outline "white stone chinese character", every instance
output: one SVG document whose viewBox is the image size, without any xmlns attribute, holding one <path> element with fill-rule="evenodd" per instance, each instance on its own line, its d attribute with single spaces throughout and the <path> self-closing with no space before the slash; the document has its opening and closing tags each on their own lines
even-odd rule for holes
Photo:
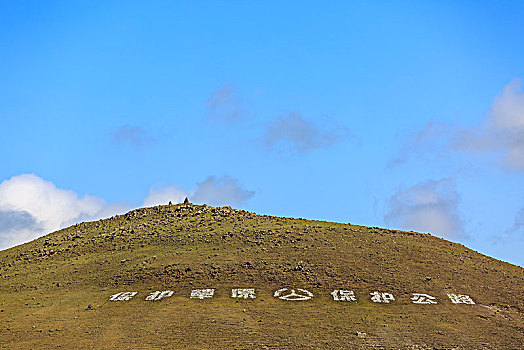
<svg viewBox="0 0 524 350">
<path fill-rule="evenodd" d="M 280 299 L 290 301 L 299 301 L 308 300 L 312 298 L 313 294 L 310 292 L 304 289 L 293 289 L 289 290 L 288 288 L 283 288 L 278 290 L 274 292 L 274 297 L 278 297 Z"/>
<path fill-rule="evenodd" d="M 247 299 L 249 298 L 254 299 L 256 298 L 255 293 L 255 289 L 251 288 L 243 289 L 238 288 L 236 289 L 232 289 L 231 292 L 231 297 L 234 298 L 242 298 Z"/>
<path fill-rule="evenodd" d="M 453 302 L 451 303 L 458 304 L 462 303 L 465 304 L 475 304 L 475 303 L 469 295 L 455 294 L 447 294 L 450 299 Z"/>
<path fill-rule="evenodd" d="M 371 297 L 371 300 L 376 303 L 389 303 L 390 301 L 394 301 L 395 299 L 392 294 L 388 293 L 380 293 L 377 291 L 375 291 L 369 294 L 373 297 Z"/>
<path fill-rule="evenodd" d="M 137 292 L 121 292 L 110 296 L 110 301 L 127 301 L 129 300 L 137 294 Z"/>
<path fill-rule="evenodd" d="M 190 298 L 199 299 L 212 298 L 214 294 L 215 289 L 194 289 L 196 290 L 192 290 L 191 293 Z"/>
<path fill-rule="evenodd" d="M 419 304 L 437 304 L 436 300 L 435 302 L 435 297 L 431 296 L 427 294 L 417 293 L 413 293 L 413 297 L 411 298 L 412 302 L 412 303 Z"/>
<path fill-rule="evenodd" d="M 154 301 L 159 300 L 163 298 L 171 297 L 172 296 L 174 292 L 170 290 L 162 291 L 163 292 L 158 291 L 152 292 L 150 295 L 145 298 L 145 300 L 150 301 Z"/>
<path fill-rule="evenodd" d="M 357 300 L 353 291 L 345 290 L 334 290 L 334 291 L 330 293 L 335 301 L 357 301 Z"/>
</svg>

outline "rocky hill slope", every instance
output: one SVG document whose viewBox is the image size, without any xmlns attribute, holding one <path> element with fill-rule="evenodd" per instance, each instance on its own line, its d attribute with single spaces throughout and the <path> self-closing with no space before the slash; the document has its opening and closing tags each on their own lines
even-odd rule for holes
<svg viewBox="0 0 524 350">
<path fill-rule="evenodd" d="M 267 216 L 224 207 L 178 204 L 139 209 L 108 219 L 74 225 L 31 242 L 0 252 L 0 349 L 68 348 L 81 349 L 223 348 L 242 349 L 520 349 L 524 348 L 524 269 L 477 253 L 463 246 L 426 234 L 344 224 Z"/>
</svg>

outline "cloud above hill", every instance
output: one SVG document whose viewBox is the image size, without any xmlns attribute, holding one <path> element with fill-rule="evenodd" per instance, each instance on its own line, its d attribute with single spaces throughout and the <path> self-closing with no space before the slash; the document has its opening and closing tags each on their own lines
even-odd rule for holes
<svg viewBox="0 0 524 350">
<path fill-rule="evenodd" d="M 31 240 L 45 234 L 81 221 L 90 220 L 113 215 L 121 209 L 118 205 L 108 205 L 102 198 L 86 195 L 80 198 L 74 191 L 57 188 L 52 182 L 46 181 L 33 174 L 22 174 L 3 181 L 0 185 L 0 249 Z"/>
<path fill-rule="evenodd" d="M 148 197 L 144 200 L 144 206 L 150 206 L 166 204 L 170 201 L 173 203 L 180 203 L 187 197 L 193 202 L 199 204 L 207 204 L 213 206 L 234 205 L 241 205 L 254 196 L 254 191 L 243 189 L 238 180 L 230 176 L 226 175 L 224 176 L 209 176 L 203 181 L 197 184 L 196 188 L 190 191 L 185 191 L 179 188 L 175 185 L 165 186 L 154 186 L 150 189 Z"/>
<path fill-rule="evenodd" d="M 305 153 L 315 149 L 329 148 L 339 142 L 351 136 L 348 128 L 337 124 L 327 118 L 323 118 L 322 123 L 316 123 L 306 119 L 297 113 L 290 113 L 280 117 L 267 125 L 265 132 L 261 139 L 262 143 L 267 149 L 281 153 Z"/>
<path fill-rule="evenodd" d="M 37 219 L 28 212 L 24 210 L 18 210 L 0 209 L 0 249 L 2 249 L 21 242 L 28 241 L 39 236 L 44 232 L 44 228 L 37 220 Z"/>
<path fill-rule="evenodd" d="M 21 174 L 13 177 L 0 183 L 0 250 L 35 239 L 46 234 L 79 222 L 95 220 L 108 217 L 131 210 L 131 206 L 120 203 L 108 203 L 100 197 L 86 195 L 82 197 L 73 191 L 59 188 L 54 184 L 33 174 Z M 197 184 L 196 188 L 190 191 L 184 191 L 175 185 L 167 186 L 152 186 L 142 206 L 150 206 L 166 204 L 170 201 L 174 203 L 182 202 L 186 196 L 196 203 L 205 203 L 213 206 L 228 205 L 241 205 L 253 196 L 254 192 L 243 188 L 237 179 L 230 176 L 209 176 L 203 181 Z"/>
<path fill-rule="evenodd" d="M 187 197 L 187 193 L 179 188 L 175 185 L 165 186 L 157 185 L 151 187 L 148 195 L 144 201 L 143 206 L 147 207 L 159 205 L 163 205 L 167 204 L 171 201 L 173 203 L 181 203 Z"/>
<path fill-rule="evenodd" d="M 458 207 L 459 197 L 453 179 L 447 178 L 439 180 L 430 180 L 420 183 L 408 188 L 399 188 L 394 195 L 389 198 L 387 205 L 387 211 L 384 219 L 387 224 L 395 226 L 401 229 L 428 232 L 442 237 L 451 238 L 460 238 L 464 233 L 462 221 L 458 214 Z"/>
<path fill-rule="evenodd" d="M 242 188 L 237 179 L 227 175 L 220 177 L 210 176 L 202 182 L 198 183 L 194 192 L 192 192 L 190 198 L 196 203 L 205 203 L 213 206 L 232 205 L 239 205 L 244 203 L 249 199 L 254 196 L 255 192 Z"/>
</svg>

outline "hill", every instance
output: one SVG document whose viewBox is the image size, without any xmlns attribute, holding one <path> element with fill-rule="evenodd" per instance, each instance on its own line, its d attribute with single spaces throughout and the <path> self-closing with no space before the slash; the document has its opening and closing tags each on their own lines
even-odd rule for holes
<svg viewBox="0 0 524 350">
<path fill-rule="evenodd" d="M 108 219 L 74 225 L 28 243 L 0 252 L 0 349 L 68 348 L 83 349 L 149 349 L 153 348 L 258 349 L 522 349 L 524 342 L 524 269 L 480 254 L 465 247 L 427 234 L 345 224 L 260 215 L 230 208 L 180 204 L 138 209 Z"/>
</svg>

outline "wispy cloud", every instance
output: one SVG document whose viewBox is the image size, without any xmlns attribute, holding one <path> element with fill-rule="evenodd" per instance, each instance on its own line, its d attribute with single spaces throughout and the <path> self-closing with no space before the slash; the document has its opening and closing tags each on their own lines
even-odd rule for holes
<svg viewBox="0 0 524 350">
<path fill-rule="evenodd" d="M 96 219 L 113 215 L 126 209 L 118 204 L 108 205 L 101 197 L 89 196 L 79 197 L 74 191 L 57 188 L 52 182 L 46 181 L 33 174 L 22 174 L 3 181 L 0 185 L 0 249 L 25 242 L 61 228 L 81 221 Z"/>
<path fill-rule="evenodd" d="M 125 144 L 130 145 L 136 148 L 140 148 L 149 145 L 153 141 L 153 137 L 143 128 L 139 126 L 126 125 L 122 125 L 114 130 L 110 133 L 110 137 L 113 142 L 119 144 Z"/>
<path fill-rule="evenodd" d="M 510 84 L 506 85 L 500 95 L 495 98 L 490 109 L 483 120 L 476 125 L 466 128 L 433 121 L 428 123 L 420 130 L 411 135 L 402 147 L 400 151 L 388 165 L 389 167 L 399 165 L 407 161 L 412 156 L 420 157 L 448 156 L 458 151 L 474 154 L 495 156 L 499 159 L 503 169 L 515 171 L 524 171 L 524 93 L 521 88 L 521 79 L 514 79 Z"/>
<path fill-rule="evenodd" d="M 524 207 L 517 212 L 517 213 L 515 217 L 513 225 L 505 232 L 508 234 L 515 234 L 519 233 L 523 234 L 519 237 L 524 240 Z"/>
<path fill-rule="evenodd" d="M 294 113 L 290 113 L 286 115 L 278 118 L 268 125 L 261 140 L 267 149 L 281 153 L 304 153 L 316 149 L 328 148 L 349 137 L 351 132 L 346 127 L 339 125 L 326 118 L 321 123 L 317 124 L 312 121 L 304 119 L 300 114 Z"/>
<path fill-rule="evenodd" d="M 389 198 L 387 205 L 387 212 L 384 219 L 387 224 L 393 225 L 401 229 L 425 232 L 430 232 L 436 235 L 449 238 L 459 238 L 464 235 L 463 223 L 458 213 L 458 208 L 459 198 L 454 181 L 450 178 L 438 180 L 430 180 L 420 183 L 408 188 L 399 188 L 394 195 Z"/>
<path fill-rule="evenodd" d="M 211 119 L 222 122 L 234 122 L 240 120 L 245 114 L 245 108 L 244 108 L 236 90 L 233 85 L 225 85 L 211 94 L 207 101 L 208 114 Z"/>
<path fill-rule="evenodd" d="M 449 149 L 453 135 L 456 131 L 450 125 L 436 121 L 430 121 L 420 130 L 414 132 L 406 137 L 406 140 L 397 155 L 388 163 L 387 167 L 390 168 L 400 165 L 408 161 L 412 157 L 419 159 L 426 157 L 438 156 L 443 152 Z"/>
</svg>

